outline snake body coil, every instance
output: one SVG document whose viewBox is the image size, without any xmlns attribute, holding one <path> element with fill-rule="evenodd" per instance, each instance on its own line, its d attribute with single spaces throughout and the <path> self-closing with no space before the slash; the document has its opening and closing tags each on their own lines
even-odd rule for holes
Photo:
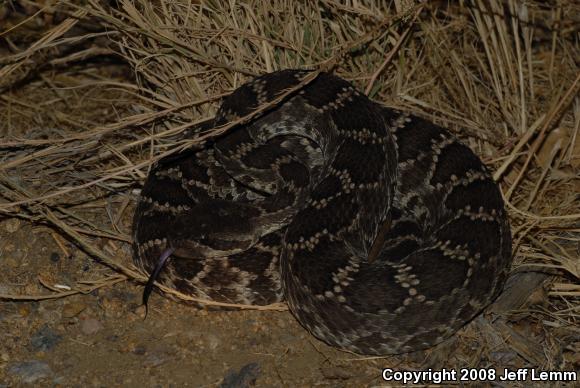
<svg viewBox="0 0 580 388">
<path fill-rule="evenodd" d="M 346 81 L 323 72 L 313 80 L 249 122 L 236 127 L 201 150 L 186 152 L 161 161 L 153 168 L 145 184 L 134 218 L 135 262 L 146 271 L 152 272 L 161 254 L 169 248 L 173 250 L 172 258 L 159 275 L 159 282 L 199 298 L 245 304 L 265 304 L 286 300 L 296 319 L 315 336 L 329 344 L 363 354 L 394 354 L 426 348 L 446 339 L 485 308 L 500 293 L 511 262 L 511 236 L 501 194 L 479 158 L 444 129 L 422 119 L 375 104 Z M 309 72 L 287 70 L 264 75 L 235 90 L 223 103 L 213 123 L 216 127 L 244 116 L 275 99 L 299 83 Z"/>
</svg>

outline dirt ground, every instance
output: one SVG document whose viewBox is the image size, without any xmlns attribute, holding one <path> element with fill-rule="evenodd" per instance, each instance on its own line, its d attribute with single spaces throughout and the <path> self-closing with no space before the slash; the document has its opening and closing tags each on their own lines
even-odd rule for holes
<svg viewBox="0 0 580 388">
<path fill-rule="evenodd" d="M 89 294 L 36 302 L 0 302 L 0 329 L 3 334 L 0 346 L 0 386 L 4 387 L 30 384 L 44 386 L 145 386 L 244 387 L 254 383 L 258 386 L 366 386 L 381 385 L 381 368 L 396 366 L 401 361 L 394 358 L 367 360 L 359 356 L 335 350 L 309 335 L 288 312 L 264 311 L 209 311 L 173 302 L 155 293 L 150 301 L 149 314 L 145 320 L 140 306 L 142 286 L 128 282 L 122 282 L 110 287 L 104 287 Z M 97 263 L 72 245 L 61 241 L 51 229 L 12 219 L 0 222 L 0 254 L 6 269 L 0 275 L 0 294 L 38 294 L 39 278 L 48 284 L 66 286 L 79 281 L 106 277 L 111 271 Z M 415 356 L 419 361 L 424 354 Z"/>
<path fill-rule="evenodd" d="M 315 339 L 286 311 L 225 311 L 201 309 L 173 302 L 155 293 L 150 301 L 148 315 L 145 320 L 141 301 L 142 285 L 124 281 L 111 286 L 106 286 L 88 294 L 35 302 L 0 302 L 0 329 L 3 334 L 0 346 L 0 387 L 29 385 L 40 386 L 136 386 L 249 387 L 299 387 L 318 386 L 327 387 L 399 386 L 381 379 L 382 369 L 413 370 L 472 367 L 495 370 L 500 374 L 503 367 L 520 368 L 527 364 L 506 342 L 489 353 L 490 343 L 487 318 L 480 317 L 446 343 L 431 350 L 398 357 L 368 358 L 336 350 Z M 39 282 L 62 289 L 80 281 L 106 278 L 114 273 L 92 259 L 48 228 L 13 219 L 0 221 L 0 252 L 5 268 L 0 275 L 0 294 L 29 295 L 50 294 Z M 128 261 L 130 251 L 120 248 L 116 254 L 123 261 Z M 538 335 L 539 326 L 528 327 L 531 335 Z M 481 386 L 511 386 L 486 381 Z M 130 225 L 129 217 L 124 218 L 122 228 Z"/>
<path fill-rule="evenodd" d="M 3 336 L 0 346 L 0 380 L 5 387 L 26 383 L 54 386 L 222 386 L 237 387 L 254 380 L 261 386 L 347 386 L 365 384 L 380 378 L 379 364 L 351 361 L 359 357 L 336 351 L 314 339 L 301 327 L 288 312 L 258 311 L 206 311 L 172 302 L 156 294 L 152 297 L 148 317 L 143 320 L 143 310 L 140 306 L 142 287 L 126 282 L 90 293 L 56 300 L 23 303 L 3 302 L 0 306 L 0 323 Z M 72 285 L 77 280 L 103 277 L 108 271 L 78 250 L 69 246 L 68 256 L 60 249 L 49 229 L 10 220 L 0 223 L 0 251 L 7 269 L 0 274 L 1 293 L 25 293 L 27 285 L 36 284 L 37 273 L 51 284 Z"/>
</svg>

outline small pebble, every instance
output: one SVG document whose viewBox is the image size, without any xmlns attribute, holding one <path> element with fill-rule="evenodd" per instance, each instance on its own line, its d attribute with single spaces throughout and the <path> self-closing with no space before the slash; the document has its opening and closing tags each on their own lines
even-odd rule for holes
<svg viewBox="0 0 580 388">
<path fill-rule="evenodd" d="M 142 319 L 145 319 L 146 317 L 146 307 L 143 305 L 138 305 L 140 306 L 136 306 L 133 310 L 133 313 L 138 317 Z"/>
<path fill-rule="evenodd" d="M 236 372 L 232 370 L 228 371 L 225 376 L 220 388 L 246 388 L 254 385 L 257 379 L 261 373 L 261 369 L 258 363 L 249 363 L 241 368 L 239 372 Z"/>
<path fill-rule="evenodd" d="M 5 221 L 4 224 L 6 231 L 10 233 L 13 233 L 19 230 L 21 226 L 21 221 L 17 218 L 12 218 Z"/>
<path fill-rule="evenodd" d="M 351 373 L 344 368 L 343 367 L 333 366 L 325 366 L 327 367 L 322 367 L 320 370 L 322 374 L 326 379 L 341 380 L 346 380 L 352 377 L 352 373 Z"/>
<path fill-rule="evenodd" d="M 148 352 L 146 346 L 140 343 L 136 343 L 135 341 L 131 340 L 127 341 L 129 342 L 120 343 L 120 346 L 119 351 L 122 353 L 132 353 L 138 355 L 142 355 Z"/>
<path fill-rule="evenodd" d="M 103 298 L 101 302 L 101 307 L 103 307 L 106 317 L 110 318 L 119 317 L 124 313 L 124 306 L 122 302 L 116 299 Z"/>
<path fill-rule="evenodd" d="M 62 312 L 63 317 L 67 318 L 71 318 L 76 316 L 80 314 L 83 310 L 85 310 L 87 306 L 83 303 L 79 302 L 72 302 L 68 303 L 63 307 Z"/>
<path fill-rule="evenodd" d="M 151 367 L 156 367 L 165 363 L 169 360 L 169 359 L 166 354 L 155 352 L 155 353 L 147 355 L 145 361 L 145 365 Z"/>
<path fill-rule="evenodd" d="M 18 309 L 18 314 L 19 312 L 20 316 L 24 318 L 30 315 L 31 309 L 30 305 L 20 305 Z"/>
<path fill-rule="evenodd" d="M 208 347 L 212 350 L 214 350 L 219 346 L 221 341 L 220 341 L 218 337 L 212 334 L 208 334 L 205 339 Z"/>
<path fill-rule="evenodd" d="M 35 360 L 31 360 L 33 361 L 28 361 L 16 363 L 9 367 L 8 372 L 13 375 L 19 376 L 24 383 L 32 383 L 40 379 L 45 378 L 52 374 L 52 371 L 47 363 Z"/>
<path fill-rule="evenodd" d="M 154 348 L 148 349 L 147 354 L 144 359 L 144 365 L 150 368 L 159 366 L 175 360 L 175 350 L 169 347 L 162 345 L 157 344 L 152 347 Z"/>
<path fill-rule="evenodd" d="M 18 267 L 19 265 L 18 261 L 11 255 L 9 254 L 4 257 L 2 262 L 4 266 L 5 266 L 10 269 L 14 269 Z"/>
<path fill-rule="evenodd" d="M 56 310 L 49 309 L 43 308 L 42 304 L 39 310 L 41 317 L 42 320 L 47 323 L 56 324 L 61 320 L 61 312 Z"/>
<path fill-rule="evenodd" d="M 147 353 L 147 349 L 145 345 L 141 344 L 138 344 L 133 348 L 132 353 L 138 355 L 143 355 Z"/>
<path fill-rule="evenodd" d="M 517 355 L 514 351 L 505 349 L 506 350 L 501 350 L 490 352 L 490 358 L 499 364 L 510 364 L 517 359 Z"/>
<path fill-rule="evenodd" d="M 83 334 L 88 335 L 92 335 L 103 329 L 103 324 L 98 320 L 93 318 L 89 318 L 84 320 L 81 322 L 81 330 Z"/>
<path fill-rule="evenodd" d="M 34 351 L 46 351 L 50 350 L 60 342 L 63 336 L 57 334 L 54 330 L 46 325 L 45 325 L 31 337 L 30 344 Z"/>
<path fill-rule="evenodd" d="M 124 302 L 130 302 L 134 301 L 137 297 L 137 295 L 136 294 L 129 291 L 124 290 L 120 290 L 114 289 L 111 293 L 113 297 L 114 298 Z"/>
</svg>

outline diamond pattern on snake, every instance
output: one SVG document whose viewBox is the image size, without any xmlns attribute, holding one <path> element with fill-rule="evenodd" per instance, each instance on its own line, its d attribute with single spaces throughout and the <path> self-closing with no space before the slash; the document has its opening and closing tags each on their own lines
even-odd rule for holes
<svg viewBox="0 0 580 388">
<path fill-rule="evenodd" d="M 214 301 L 261 305 L 284 301 L 300 324 L 314 336 L 332 346 L 362 354 L 379 355 L 403 353 L 428 348 L 448 338 L 490 304 L 501 291 L 511 263 L 511 234 L 501 193 L 481 160 L 448 131 L 426 120 L 374 103 L 347 81 L 327 73 L 320 73 L 310 83 L 300 82 L 311 73 L 299 70 L 285 70 L 263 75 L 238 88 L 224 100 L 211 126 L 221 126 L 265 107 L 259 114 L 200 147 L 163 159 L 153 167 L 143 187 L 134 218 L 133 233 L 136 265 L 151 275 L 145 299 L 155 281 L 195 297 Z"/>
</svg>

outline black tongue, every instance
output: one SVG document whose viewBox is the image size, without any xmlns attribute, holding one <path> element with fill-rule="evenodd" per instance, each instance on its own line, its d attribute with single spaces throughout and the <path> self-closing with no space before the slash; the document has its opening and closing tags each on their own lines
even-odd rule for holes
<svg viewBox="0 0 580 388">
<path fill-rule="evenodd" d="M 148 312 L 148 300 L 154 286 L 154 283 L 157 279 L 161 271 L 165 266 L 168 262 L 171 256 L 175 249 L 173 248 L 168 248 L 162 252 L 154 268 L 149 277 L 144 289 L 142 303 L 145 307 L 145 315 L 144 320 L 147 316 Z"/>
</svg>

